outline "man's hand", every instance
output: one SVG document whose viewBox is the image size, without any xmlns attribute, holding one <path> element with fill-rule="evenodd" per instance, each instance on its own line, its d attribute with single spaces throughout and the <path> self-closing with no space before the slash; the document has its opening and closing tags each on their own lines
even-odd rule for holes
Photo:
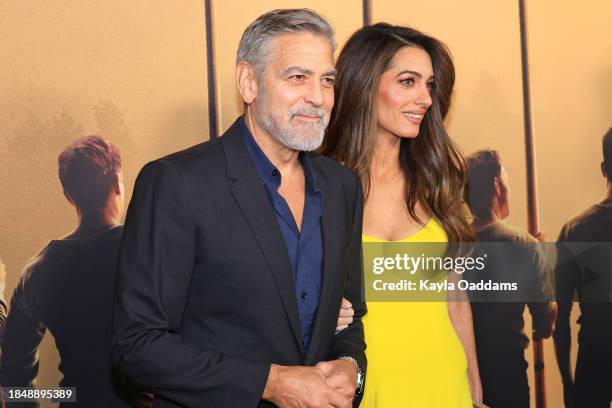
<svg viewBox="0 0 612 408">
<path fill-rule="evenodd" d="M 315 367 L 321 371 L 325 377 L 325 380 L 328 385 L 338 391 L 342 395 L 352 401 L 356 392 L 358 376 L 358 369 L 355 363 L 349 360 L 339 359 L 340 360 L 335 360 L 318 363 Z"/>
<path fill-rule="evenodd" d="M 354 310 L 351 303 L 347 299 L 343 298 L 342 301 L 337 322 L 336 333 L 341 331 L 349 326 L 353 322 Z"/>
<path fill-rule="evenodd" d="M 352 397 L 346 396 L 327 383 L 327 378 L 323 371 L 317 367 L 289 366 L 283 366 L 272 364 L 262 398 L 272 402 L 281 408 L 350 408 L 352 404 Z M 331 369 L 331 367 L 324 366 L 325 369 Z M 354 366 L 349 360 L 347 363 Z M 335 378 L 334 383 L 339 382 Z"/>
</svg>

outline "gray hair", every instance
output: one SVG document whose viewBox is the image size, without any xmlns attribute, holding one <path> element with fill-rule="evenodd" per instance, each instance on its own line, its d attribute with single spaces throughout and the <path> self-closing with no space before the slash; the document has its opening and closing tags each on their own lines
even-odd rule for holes
<svg viewBox="0 0 612 408">
<path fill-rule="evenodd" d="M 276 9 L 261 15 L 246 28 L 240 41 L 237 55 L 236 64 L 246 60 L 253 68 L 257 77 L 261 76 L 268 62 L 271 41 L 278 36 L 286 34 L 308 32 L 325 37 L 329 42 L 333 52 L 336 48 L 334 37 L 334 29 L 325 17 L 310 9 Z"/>
</svg>

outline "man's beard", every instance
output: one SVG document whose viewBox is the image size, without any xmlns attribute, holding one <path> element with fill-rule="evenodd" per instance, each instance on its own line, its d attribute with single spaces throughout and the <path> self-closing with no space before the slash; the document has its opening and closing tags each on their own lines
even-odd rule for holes
<svg viewBox="0 0 612 408">
<path fill-rule="evenodd" d="M 324 109 L 311 107 L 295 108 L 291 109 L 285 119 L 273 113 L 272 109 L 269 109 L 268 102 L 265 92 L 261 86 L 257 100 L 253 104 L 254 118 L 263 129 L 275 138 L 284 146 L 289 149 L 299 151 L 315 151 L 322 143 L 326 127 L 329 121 L 329 117 L 325 113 Z M 295 115 L 319 116 L 321 120 L 317 122 L 301 122 L 294 125 L 292 121 Z"/>
</svg>

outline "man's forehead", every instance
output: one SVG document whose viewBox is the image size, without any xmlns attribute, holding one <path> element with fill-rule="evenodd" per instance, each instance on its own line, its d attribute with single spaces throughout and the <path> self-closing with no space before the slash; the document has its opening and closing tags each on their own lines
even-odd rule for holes
<svg viewBox="0 0 612 408">
<path fill-rule="evenodd" d="M 322 36 L 309 33 L 293 33 L 279 36 L 273 40 L 269 63 L 274 66 L 276 72 L 281 73 L 293 70 L 300 71 L 309 71 L 313 73 L 322 73 L 335 72 L 333 62 L 333 54 L 331 46 L 328 39 Z"/>
</svg>

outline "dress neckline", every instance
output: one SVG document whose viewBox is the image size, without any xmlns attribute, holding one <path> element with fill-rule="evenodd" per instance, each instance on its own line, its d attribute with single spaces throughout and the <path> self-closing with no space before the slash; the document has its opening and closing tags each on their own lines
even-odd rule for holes
<svg viewBox="0 0 612 408">
<path fill-rule="evenodd" d="M 419 229 L 413 233 L 402 238 L 398 240 L 388 240 L 370 235 L 362 233 L 362 236 L 368 238 L 372 240 L 386 242 L 400 242 L 405 241 L 416 236 L 426 230 L 430 224 L 434 219 L 434 216 L 431 216 L 428 220 L 424 225 L 424 226 Z"/>
</svg>

